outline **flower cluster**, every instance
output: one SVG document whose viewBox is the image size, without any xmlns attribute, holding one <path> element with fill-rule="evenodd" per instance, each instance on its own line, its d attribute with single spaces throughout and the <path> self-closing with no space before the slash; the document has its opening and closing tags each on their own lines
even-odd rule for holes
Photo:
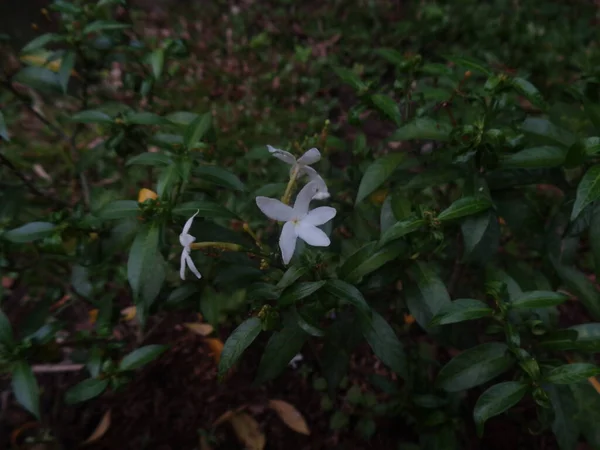
<svg viewBox="0 0 600 450">
<path fill-rule="evenodd" d="M 311 165 L 319 161 L 321 157 L 319 150 L 311 148 L 297 160 L 291 153 L 273 147 L 269 145 L 268 150 L 275 157 L 292 166 L 290 170 L 290 178 L 286 192 L 282 201 L 277 199 L 260 196 L 256 197 L 256 203 L 260 210 L 269 218 L 277 221 L 284 222 L 281 232 L 279 243 L 283 261 L 286 266 L 293 257 L 298 237 L 311 246 L 325 247 L 330 245 L 330 238 L 318 226 L 323 225 L 335 217 L 336 211 L 333 207 L 321 206 L 309 211 L 310 201 L 315 200 L 322 200 L 330 197 L 325 181 Z M 188 233 L 198 212 L 185 222 L 182 232 L 179 237 L 182 248 L 180 274 L 182 280 L 185 279 L 186 266 L 199 278 L 201 277 L 192 260 L 190 254 L 195 237 Z M 292 206 L 288 205 L 287 192 L 291 190 L 299 176 L 304 176 L 308 177 L 308 182 L 299 192 Z"/>
</svg>

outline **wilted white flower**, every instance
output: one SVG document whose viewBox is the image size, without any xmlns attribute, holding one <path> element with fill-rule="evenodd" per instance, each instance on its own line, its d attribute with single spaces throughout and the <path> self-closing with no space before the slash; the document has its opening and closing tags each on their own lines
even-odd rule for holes
<svg viewBox="0 0 600 450">
<path fill-rule="evenodd" d="M 191 245 L 196 239 L 196 238 L 188 233 L 192 225 L 194 219 L 199 212 L 198 210 L 191 218 L 187 220 L 179 237 L 180 244 L 183 246 L 180 262 L 180 276 L 182 280 L 185 280 L 185 276 L 186 266 L 189 266 L 190 270 L 200 279 L 201 275 L 197 269 L 190 255 Z"/>
<path fill-rule="evenodd" d="M 309 180 L 317 183 L 317 192 L 313 198 L 318 200 L 327 199 L 330 195 L 324 180 L 311 165 L 319 161 L 321 157 L 319 150 L 315 148 L 310 149 L 297 159 L 289 152 L 275 148 L 267 144 L 267 147 L 270 153 L 277 158 L 292 166 L 290 173 L 292 173 L 296 170 L 298 175 L 304 175 L 308 176 Z"/>
<path fill-rule="evenodd" d="M 303 361 L 303 355 L 300 353 L 299 353 L 292 358 L 288 364 L 291 368 L 295 370 L 301 361 Z"/>
<path fill-rule="evenodd" d="M 330 245 L 330 239 L 318 226 L 324 224 L 335 217 L 337 211 L 332 207 L 319 207 L 309 211 L 309 205 L 318 189 L 317 182 L 312 181 L 306 184 L 298 194 L 293 208 L 276 199 L 260 196 L 256 198 L 257 205 L 265 215 L 272 219 L 284 222 L 279 242 L 284 264 L 288 264 L 294 253 L 297 238 L 300 238 L 309 245 L 323 247 Z"/>
</svg>

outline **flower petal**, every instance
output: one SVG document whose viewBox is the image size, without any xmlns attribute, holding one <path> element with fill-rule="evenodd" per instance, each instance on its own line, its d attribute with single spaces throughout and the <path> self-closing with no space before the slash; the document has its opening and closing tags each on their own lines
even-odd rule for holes
<svg viewBox="0 0 600 450">
<path fill-rule="evenodd" d="M 197 211 L 191 218 L 187 220 L 184 226 L 181 234 L 183 235 L 188 234 L 191 227 L 194 219 L 197 215 L 199 212 L 199 210 L 197 210 Z"/>
<path fill-rule="evenodd" d="M 287 265 L 291 259 L 294 253 L 296 245 L 296 241 L 297 237 L 294 223 L 290 222 L 286 222 L 283 227 L 280 237 L 279 243 L 282 254 L 282 258 L 285 265 Z"/>
<path fill-rule="evenodd" d="M 299 165 L 310 165 L 320 160 L 321 156 L 319 150 L 315 148 L 311 148 L 301 157 L 297 161 Z"/>
<path fill-rule="evenodd" d="M 265 215 L 270 218 L 279 221 L 288 221 L 292 219 L 293 215 L 293 211 L 291 207 L 287 205 L 276 199 L 260 196 L 256 197 L 256 204 Z"/>
<path fill-rule="evenodd" d="M 296 158 L 290 153 L 286 151 L 275 148 L 269 145 L 267 145 L 267 147 L 270 153 L 275 157 L 281 160 L 290 165 L 296 163 Z"/>
<path fill-rule="evenodd" d="M 296 227 L 296 231 L 299 237 L 303 240 L 308 244 L 314 246 L 321 247 L 330 246 L 330 240 L 328 236 L 320 229 L 306 222 L 302 221 Z"/>
<path fill-rule="evenodd" d="M 187 259 L 186 257 L 187 255 L 187 251 L 184 247 L 184 250 L 182 250 L 180 261 L 180 279 L 185 280 L 186 263 Z"/>
<path fill-rule="evenodd" d="M 294 205 L 293 212 L 294 217 L 298 218 L 302 218 L 307 214 L 310 202 L 315 194 L 317 193 L 318 187 L 316 182 L 312 181 L 304 186 L 298 194 L 295 201 Z"/>
<path fill-rule="evenodd" d="M 189 268 L 199 280 L 201 278 L 201 274 L 200 273 L 197 269 L 189 253 L 187 252 L 185 252 L 186 262 Z"/>
<path fill-rule="evenodd" d="M 196 239 L 195 237 L 189 234 L 185 234 L 181 233 L 179 237 L 180 244 L 185 248 L 188 248 Z"/>
<path fill-rule="evenodd" d="M 314 209 L 308 212 L 307 216 L 301 221 L 315 226 L 322 225 L 334 218 L 336 214 L 335 208 L 326 206 L 322 206 Z"/>
<path fill-rule="evenodd" d="M 322 200 L 330 197 L 327 187 L 323 178 L 319 175 L 317 171 L 311 167 L 307 166 L 301 166 L 300 173 L 308 176 L 309 180 L 317 183 L 317 193 L 312 199 L 318 200 Z"/>
</svg>

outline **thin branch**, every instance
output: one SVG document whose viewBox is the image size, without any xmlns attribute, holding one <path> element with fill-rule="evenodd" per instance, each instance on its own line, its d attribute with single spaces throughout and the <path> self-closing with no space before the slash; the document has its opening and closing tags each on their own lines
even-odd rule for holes
<svg viewBox="0 0 600 450">
<path fill-rule="evenodd" d="M 34 373 L 54 373 L 69 372 L 78 371 L 84 368 L 86 366 L 83 364 L 42 364 L 38 365 L 33 365 L 32 369 Z"/>
</svg>

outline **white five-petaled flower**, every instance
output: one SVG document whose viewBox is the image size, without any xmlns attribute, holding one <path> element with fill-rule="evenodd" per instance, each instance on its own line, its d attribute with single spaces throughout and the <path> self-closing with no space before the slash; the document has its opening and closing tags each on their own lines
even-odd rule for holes
<svg viewBox="0 0 600 450">
<path fill-rule="evenodd" d="M 200 279 L 201 275 L 197 269 L 190 255 L 191 248 L 191 244 L 195 241 L 195 237 L 189 234 L 189 231 L 192 225 L 194 219 L 199 212 L 198 210 L 191 218 L 187 220 L 179 237 L 180 244 L 183 246 L 180 262 L 180 276 L 182 280 L 185 280 L 185 276 L 186 266 L 189 266 L 190 270 Z"/>
<path fill-rule="evenodd" d="M 322 206 L 309 211 L 309 204 L 318 190 L 317 182 L 312 181 L 306 184 L 298 194 L 293 208 L 276 199 L 260 196 L 256 198 L 257 205 L 265 215 L 274 220 L 285 222 L 280 237 L 279 243 L 284 264 L 288 264 L 294 253 L 297 238 L 300 238 L 309 245 L 323 247 L 330 245 L 330 239 L 318 226 L 324 224 L 335 217 L 337 211 L 332 207 Z"/>
<path fill-rule="evenodd" d="M 317 186 L 317 191 L 313 198 L 319 200 L 328 199 L 330 195 L 324 180 L 310 165 L 320 160 L 321 155 L 318 149 L 312 148 L 305 152 L 301 157 L 297 159 L 289 152 L 275 148 L 267 144 L 268 151 L 274 156 L 288 164 L 292 165 L 291 174 L 295 169 L 299 175 L 306 175 L 310 181 L 316 182 Z"/>
</svg>

